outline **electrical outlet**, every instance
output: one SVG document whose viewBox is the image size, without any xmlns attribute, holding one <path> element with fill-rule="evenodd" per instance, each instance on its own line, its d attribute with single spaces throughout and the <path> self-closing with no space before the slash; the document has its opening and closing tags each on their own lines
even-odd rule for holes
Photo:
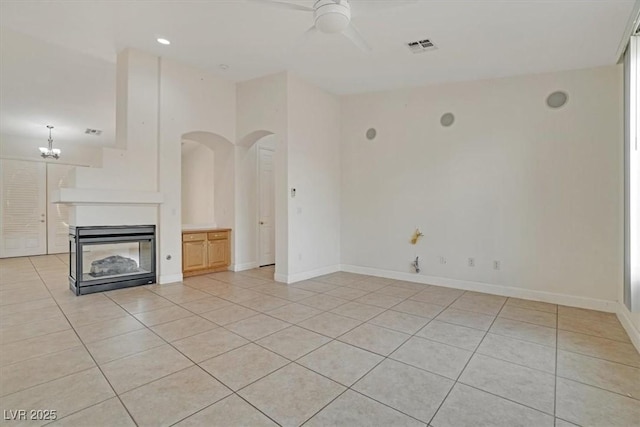
<svg viewBox="0 0 640 427">
<path fill-rule="evenodd" d="M 501 262 L 498 260 L 494 260 L 493 265 L 494 270 L 500 270 L 501 268 Z"/>
<path fill-rule="evenodd" d="M 440 255 L 439 260 L 440 264 L 444 264 L 443 265 L 447 263 L 447 261 L 445 257 L 441 256 Z"/>
<path fill-rule="evenodd" d="M 468 258 L 468 266 L 471 267 L 475 267 L 475 259 L 473 258 Z"/>
</svg>

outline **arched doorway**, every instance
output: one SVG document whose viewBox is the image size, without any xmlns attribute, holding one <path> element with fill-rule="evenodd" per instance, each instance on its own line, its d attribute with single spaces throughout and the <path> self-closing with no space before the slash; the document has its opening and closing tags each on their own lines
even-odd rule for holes
<svg viewBox="0 0 640 427">
<path fill-rule="evenodd" d="M 182 210 L 182 221 L 183 227 L 189 227 L 234 228 L 235 205 L 234 182 L 234 155 L 233 144 L 222 136 L 209 132 L 196 131 L 183 134 L 181 140 L 181 154 L 182 170 L 181 174 Z"/>
<path fill-rule="evenodd" d="M 238 197 L 238 229 L 243 228 L 239 225 L 244 224 L 244 232 L 239 235 L 244 245 L 239 251 L 238 258 L 248 261 L 245 268 L 253 268 L 257 267 L 270 268 L 275 265 L 277 256 L 277 246 L 278 226 L 276 202 L 276 164 L 277 136 L 272 132 L 261 130 L 250 133 L 239 141 L 236 145 Z"/>
</svg>

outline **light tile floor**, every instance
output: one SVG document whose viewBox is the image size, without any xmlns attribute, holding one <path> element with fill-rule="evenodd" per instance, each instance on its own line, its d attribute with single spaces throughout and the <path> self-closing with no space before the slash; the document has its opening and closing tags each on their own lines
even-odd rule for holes
<svg viewBox="0 0 640 427">
<path fill-rule="evenodd" d="M 76 297 L 68 290 L 66 256 L 43 256 L 0 260 L 0 407 L 3 411 L 2 425 L 45 424 L 51 421 L 7 421 L 16 410 L 56 410 L 58 419 L 52 425 L 83 426 L 171 425 L 190 426 L 334 425 L 353 426 L 516 426 L 640 426 L 640 356 L 613 314 L 340 272 L 287 286 L 272 281 L 273 269 L 267 268 L 238 273 L 226 272 L 186 279 L 183 283 L 147 286 Z"/>
</svg>

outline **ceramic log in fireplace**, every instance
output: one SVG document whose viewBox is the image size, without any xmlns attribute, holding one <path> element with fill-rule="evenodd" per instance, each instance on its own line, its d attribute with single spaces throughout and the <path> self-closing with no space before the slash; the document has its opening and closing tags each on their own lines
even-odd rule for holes
<svg viewBox="0 0 640 427">
<path fill-rule="evenodd" d="M 70 227 L 70 234 L 69 238 L 70 246 L 69 280 L 70 288 L 76 295 L 80 295 L 146 284 L 156 283 L 155 225 L 147 226 L 114 226 Z"/>
</svg>

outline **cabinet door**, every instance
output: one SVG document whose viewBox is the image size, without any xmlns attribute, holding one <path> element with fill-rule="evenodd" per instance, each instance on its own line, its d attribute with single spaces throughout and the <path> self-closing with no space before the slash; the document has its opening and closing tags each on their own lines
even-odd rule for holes
<svg viewBox="0 0 640 427">
<path fill-rule="evenodd" d="M 207 242 L 202 240 L 200 241 L 187 241 L 183 242 L 183 270 L 184 272 L 208 268 L 207 267 Z"/>
<path fill-rule="evenodd" d="M 226 238 L 221 240 L 208 240 L 208 265 L 210 268 L 227 266 L 229 257 L 228 242 L 229 242 Z"/>
</svg>

